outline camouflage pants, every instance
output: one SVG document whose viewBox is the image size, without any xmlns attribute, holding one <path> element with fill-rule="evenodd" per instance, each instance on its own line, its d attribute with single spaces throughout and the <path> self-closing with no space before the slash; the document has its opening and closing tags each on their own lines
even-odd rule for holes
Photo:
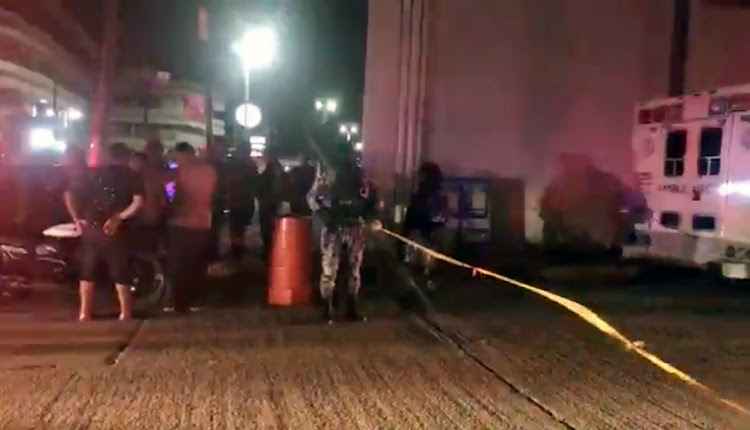
<svg viewBox="0 0 750 430">
<path fill-rule="evenodd" d="M 364 250 L 366 243 L 365 226 L 323 227 L 321 235 L 321 254 L 322 272 L 320 282 L 320 290 L 322 298 L 329 298 L 333 293 L 335 287 L 340 258 L 345 247 L 349 271 L 348 284 L 349 292 L 354 295 L 358 293 L 361 281 L 360 272 Z"/>
</svg>

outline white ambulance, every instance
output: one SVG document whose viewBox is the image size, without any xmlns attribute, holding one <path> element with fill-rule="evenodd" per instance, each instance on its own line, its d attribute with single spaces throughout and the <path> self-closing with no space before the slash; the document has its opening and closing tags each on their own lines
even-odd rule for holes
<svg viewBox="0 0 750 430">
<path fill-rule="evenodd" d="M 624 256 L 634 258 L 656 258 L 700 266 L 719 265 L 725 277 L 741 279 L 750 278 L 750 84 L 640 103 L 637 107 L 633 137 L 634 165 L 646 207 L 636 220 L 635 229 L 623 250 Z"/>
</svg>

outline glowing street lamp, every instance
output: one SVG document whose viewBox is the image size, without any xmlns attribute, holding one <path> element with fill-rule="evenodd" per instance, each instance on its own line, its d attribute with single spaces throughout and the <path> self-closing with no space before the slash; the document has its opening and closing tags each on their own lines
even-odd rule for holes
<svg viewBox="0 0 750 430">
<path fill-rule="evenodd" d="M 339 107 L 338 100 L 331 98 L 315 98 L 315 107 L 316 111 L 322 113 L 322 121 L 323 123 L 327 122 L 330 116 L 337 114 Z"/>
<path fill-rule="evenodd" d="M 250 30 L 246 32 L 242 39 L 234 43 L 232 47 L 233 51 L 238 55 L 242 63 L 243 71 L 247 74 L 253 71 L 265 69 L 269 68 L 276 60 L 277 56 L 277 41 L 276 34 L 271 28 L 265 27 L 258 27 Z"/>
<path fill-rule="evenodd" d="M 357 124 L 353 123 L 344 123 L 340 125 L 339 130 L 340 134 L 348 136 L 346 140 L 350 142 L 353 135 L 357 135 L 359 132 L 359 128 Z"/>
<path fill-rule="evenodd" d="M 250 96 L 250 74 L 254 71 L 262 70 L 271 67 L 277 58 L 277 53 L 278 45 L 275 31 L 269 27 L 259 27 L 248 30 L 243 37 L 243 38 L 233 44 L 232 49 L 238 56 L 241 61 L 245 80 L 245 104 L 249 106 Z M 254 121 L 247 117 L 251 114 L 251 108 L 244 108 L 245 117 L 244 124 L 250 124 Z"/>
<path fill-rule="evenodd" d="M 333 114 L 337 112 L 338 108 L 338 103 L 335 99 L 329 98 L 319 98 L 315 100 L 315 107 L 317 111 L 324 112 L 329 114 Z"/>
</svg>

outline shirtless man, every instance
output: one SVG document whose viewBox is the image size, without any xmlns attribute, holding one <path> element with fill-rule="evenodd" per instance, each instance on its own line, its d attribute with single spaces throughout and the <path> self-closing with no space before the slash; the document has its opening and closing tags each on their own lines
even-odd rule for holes
<svg viewBox="0 0 750 430">
<path fill-rule="evenodd" d="M 211 243 L 212 205 L 217 186 L 217 175 L 215 169 L 208 163 L 198 158 L 194 148 L 184 141 L 175 146 L 175 155 L 178 166 L 174 177 L 177 191 L 174 217 L 169 228 L 168 269 L 174 293 L 175 312 L 197 311 L 198 288 L 202 288 L 205 281 Z"/>
</svg>

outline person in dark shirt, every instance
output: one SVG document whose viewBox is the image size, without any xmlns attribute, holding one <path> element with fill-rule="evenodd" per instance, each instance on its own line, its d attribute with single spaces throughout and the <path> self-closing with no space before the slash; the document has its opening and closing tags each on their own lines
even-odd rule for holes
<svg viewBox="0 0 750 430">
<path fill-rule="evenodd" d="M 163 158 L 164 149 L 162 143 L 157 139 L 152 139 L 147 142 L 144 152 L 135 154 L 131 159 L 131 166 L 144 183 L 144 199 L 143 206 L 134 220 L 138 233 L 134 239 L 133 245 L 138 247 L 138 251 L 146 251 L 152 253 L 156 253 L 163 247 L 166 236 L 167 195 L 166 187 L 168 171 Z"/>
<path fill-rule="evenodd" d="M 255 197 L 258 173 L 257 168 L 251 156 L 251 149 L 248 142 L 240 142 L 226 168 L 226 190 L 227 206 L 229 210 L 229 227 L 231 243 L 231 256 L 238 259 L 244 252 L 246 247 L 245 238 L 245 232 L 252 221 L 255 209 Z"/>
<path fill-rule="evenodd" d="M 265 167 L 259 178 L 258 191 L 260 229 L 264 248 L 264 254 L 266 258 L 270 255 L 273 244 L 275 221 L 278 215 L 283 197 L 283 192 L 285 172 L 272 148 L 267 148 L 263 155 L 263 159 Z"/>
<path fill-rule="evenodd" d="M 442 242 L 441 235 L 448 218 L 448 203 L 442 187 L 443 179 L 441 169 L 437 164 L 430 162 L 424 162 L 418 170 L 418 184 L 417 189 L 411 196 L 404 223 L 404 235 L 429 248 L 440 249 Z M 411 252 L 407 259 L 422 270 L 420 276 L 423 280 L 428 291 L 434 291 L 435 287 L 434 275 L 435 261 L 431 256 L 406 248 Z"/>
<path fill-rule="evenodd" d="M 215 170 L 217 177 L 216 191 L 212 200 L 212 217 L 210 247 L 208 256 L 210 261 L 215 261 L 221 259 L 221 233 L 223 229 L 225 220 L 224 211 L 227 206 L 226 181 L 227 177 L 227 151 L 226 146 L 223 140 L 217 139 L 207 149 L 206 155 L 207 161 Z"/>
<path fill-rule="evenodd" d="M 90 171 L 84 183 L 76 187 L 68 186 L 64 194 L 66 206 L 72 219 L 82 231 L 81 245 L 82 252 L 81 278 L 79 287 L 80 299 L 79 321 L 89 321 L 92 317 L 96 269 L 100 262 L 105 264 L 110 276 L 116 287 L 120 304 L 119 320 L 128 320 L 132 318 L 131 278 L 129 268 L 129 257 L 128 240 L 124 224 L 135 215 L 143 204 L 143 181 L 128 167 L 129 151 L 123 143 L 115 143 L 108 149 L 109 164 Z"/>
<path fill-rule="evenodd" d="M 311 164 L 309 156 L 304 152 L 300 157 L 300 165 L 294 167 L 290 173 L 290 207 L 292 214 L 300 216 L 307 216 L 311 214 L 311 210 L 307 202 L 307 196 L 315 180 L 316 171 L 315 167 Z"/>
</svg>

